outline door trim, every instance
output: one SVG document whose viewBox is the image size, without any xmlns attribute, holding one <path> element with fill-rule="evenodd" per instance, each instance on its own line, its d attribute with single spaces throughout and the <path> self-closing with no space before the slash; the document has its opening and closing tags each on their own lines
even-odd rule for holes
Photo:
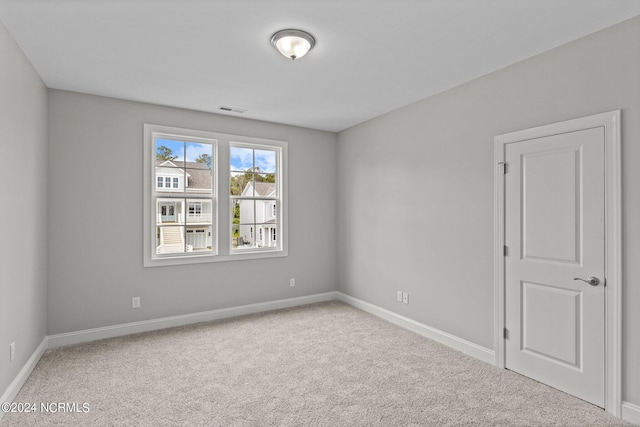
<svg viewBox="0 0 640 427">
<path fill-rule="evenodd" d="M 505 369 L 505 345 L 503 336 L 505 324 L 504 249 L 505 202 L 503 169 L 506 144 L 553 135 L 603 126 L 605 135 L 605 275 L 606 279 L 605 300 L 605 411 L 617 417 L 621 417 L 622 391 L 621 371 L 622 351 L 622 284 L 621 157 L 621 110 L 617 110 L 500 135 L 494 137 L 494 325 L 495 366 Z"/>
</svg>

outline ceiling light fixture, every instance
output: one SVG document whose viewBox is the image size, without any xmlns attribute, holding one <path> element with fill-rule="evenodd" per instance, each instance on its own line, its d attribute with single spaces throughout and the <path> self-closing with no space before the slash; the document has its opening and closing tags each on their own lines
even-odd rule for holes
<svg viewBox="0 0 640 427">
<path fill-rule="evenodd" d="M 284 56 L 293 60 L 303 57 L 306 53 L 314 47 L 315 43 L 314 37 L 310 34 L 301 30 L 291 29 L 287 29 L 276 32 L 271 38 L 271 44 Z"/>
</svg>

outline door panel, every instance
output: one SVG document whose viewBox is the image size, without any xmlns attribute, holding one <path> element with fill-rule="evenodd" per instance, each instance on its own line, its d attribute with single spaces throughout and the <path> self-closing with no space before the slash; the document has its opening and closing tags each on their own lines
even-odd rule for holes
<svg viewBox="0 0 640 427">
<path fill-rule="evenodd" d="M 572 148 L 568 150 L 554 150 L 537 153 L 526 153 L 522 155 L 522 175 L 525 180 L 522 186 L 522 232 L 523 257 L 549 261 L 579 263 L 581 219 L 576 213 L 581 204 L 580 181 L 580 148 Z M 555 191 L 547 190 L 556 186 Z M 544 229 L 546 233 L 539 233 Z"/>
<path fill-rule="evenodd" d="M 594 286 L 573 279 L 594 276 L 604 280 L 604 128 L 596 127 L 577 131 L 534 138 L 504 145 L 507 170 L 505 177 L 505 244 L 509 249 L 505 261 L 505 324 L 509 334 L 505 342 L 505 363 L 506 367 L 600 406 L 604 406 L 604 285 Z"/>
<path fill-rule="evenodd" d="M 549 285 L 545 285 L 523 282 L 521 291 L 522 303 L 522 350 L 534 356 L 570 366 L 580 368 L 580 364 L 582 348 L 581 343 L 582 327 L 581 329 L 582 292 Z"/>
</svg>

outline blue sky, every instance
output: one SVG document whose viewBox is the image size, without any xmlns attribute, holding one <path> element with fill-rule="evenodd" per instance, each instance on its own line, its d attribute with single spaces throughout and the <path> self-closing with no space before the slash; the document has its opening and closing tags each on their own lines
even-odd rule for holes
<svg viewBox="0 0 640 427">
<path fill-rule="evenodd" d="M 232 171 L 244 171 L 254 166 L 254 155 L 255 157 L 255 166 L 258 166 L 263 172 L 274 173 L 276 172 L 276 151 L 261 150 L 241 147 L 231 147 L 230 158 Z"/>
<path fill-rule="evenodd" d="M 265 173 L 276 173 L 276 151 L 263 150 L 241 147 L 231 147 L 230 158 L 231 171 L 244 171 L 253 167 L 254 165 L 259 167 Z M 163 146 L 170 148 L 178 161 L 184 161 L 185 157 L 185 146 L 186 148 L 186 160 L 193 163 L 201 154 L 205 153 L 212 156 L 210 145 L 191 142 L 180 141 L 165 139 L 156 139 L 156 148 Z"/>
<path fill-rule="evenodd" d="M 186 141 L 186 161 L 190 162 L 194 162 L 201 154 L 205 153 L 212 157 L 211 145 L 191 142 Z M 178 156 L 175 160 L 184 161 L 185 157 L 185 141 L 181 141 L 162 139 L 156 139 L 156 149 L 161 146 L 165 146 L 171 149 L 173 153 L 173 156 Z"/>
</svg>

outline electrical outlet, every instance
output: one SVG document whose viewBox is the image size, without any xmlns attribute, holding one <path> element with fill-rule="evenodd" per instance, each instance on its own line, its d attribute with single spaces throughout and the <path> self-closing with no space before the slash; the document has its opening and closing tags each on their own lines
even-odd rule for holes
<svg viewBox="0 0 640 427">
<path fill-rule="evenodd" d="M 409 302 L 409 294 L 407 292 L 403 292 L 402 295 L 402 301 L 404 304 L 408 304 Z"/>
<path fill-rule="evenodd" d="M 132 308 L 140 308 L 141 306 L 141 298 L 139 297 L 132 297 Z"/>
<path fill-rule="evenodd" d="M 14 360 L 15 356 L 15 342 L 12 342 L 10 345 L 10 362 L 12 362 Z"/>
<path fill-rule="evenodd" d="M 402 302 L 403 300 L 403 292 L 401 291 L 397 291 L 397 300 L 398 302 Z"/>
<path fill-rule="evenodd" d="M 294 287 L 296 286 L 295 282 L 295 278 L 290 278 L 290 287 Z"/>
</svg>

